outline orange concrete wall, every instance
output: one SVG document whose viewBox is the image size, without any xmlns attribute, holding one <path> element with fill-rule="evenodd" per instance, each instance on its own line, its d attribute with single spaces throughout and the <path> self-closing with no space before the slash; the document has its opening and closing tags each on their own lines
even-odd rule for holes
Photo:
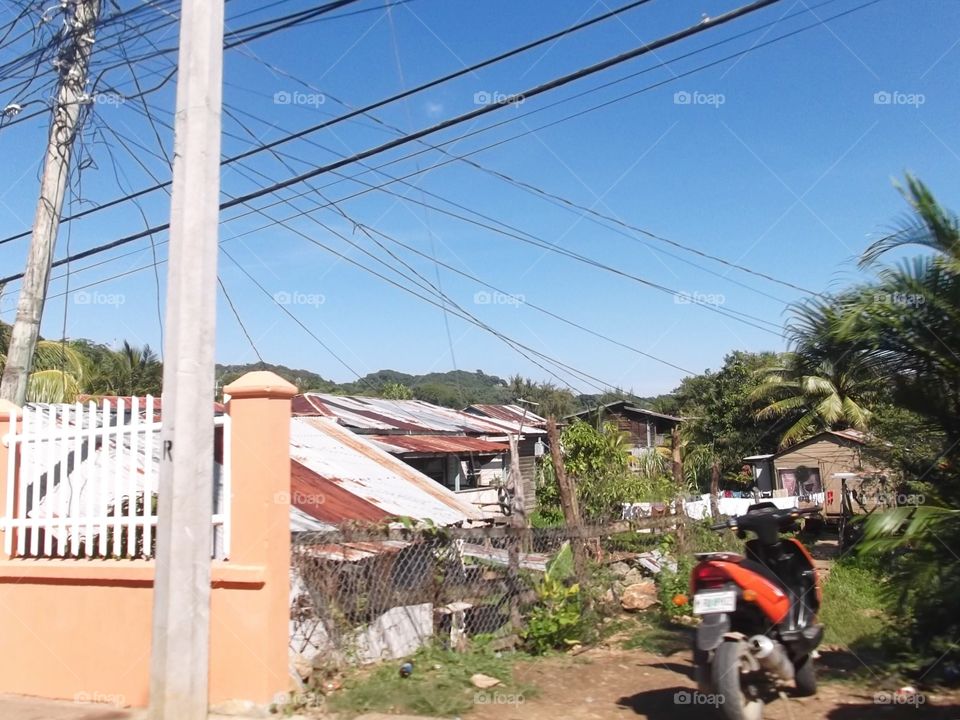
<svg viewBox="0 0 960 720">
<path fill-rule="evenodd" d="M 231 395 L 233 496 L 231 502 L 233 530 L 230 560 L 212 564 L 210 695 L 211 705 L 235 698 L 266 705 L 289 688 L 288 663 L 289 601 L 289 402 L 296 389 L 272 373 L 250 373 L 224 390 Z M 143 707 L 148 702 L 152 615 L 153 561 L 136 560 L 38 560 L 0 557 L 0 692 Z M 6 462 L 0 463 L 0 499 L 5 495 Z M 0 436 L 7 431 L 6 420 L 0 419 Z"/>
</svg>

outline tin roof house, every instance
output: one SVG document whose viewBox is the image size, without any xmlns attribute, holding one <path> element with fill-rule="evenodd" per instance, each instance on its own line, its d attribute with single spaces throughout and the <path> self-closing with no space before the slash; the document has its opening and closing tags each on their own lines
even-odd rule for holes
<svg viewBox="0 0 960 720">
<path fill-rule="evenodd" d="M 515 406 L 488 406 L 489 415 L 481 415 L 477 405 L 472 412 L 451 409 L 416 400 L 390 400 L 379 398 L 308 393 L 294 398 L 292 409 L 294 417 L 327 418 L 377 446 L 458 495 L 490 518 L 501 516 L 508 502 L 504 490 L 509 463 L 509 440 L 511 435 L 518 436 L 518 452 L 524 488 L 524 500 L 529 513 L 535 508 L 535 443 L 545 435 L 544 420 Z M 492 408 L 506 408 L 498 412 Z"/>
</svg>

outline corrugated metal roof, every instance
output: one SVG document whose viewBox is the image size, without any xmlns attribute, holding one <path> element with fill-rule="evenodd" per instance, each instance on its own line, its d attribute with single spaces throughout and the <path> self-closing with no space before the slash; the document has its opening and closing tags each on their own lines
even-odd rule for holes
<svg viewBox="0 0 960 720">
<path fill-rule="evenodd" d="M 364 437 L 376 443 L 385 450 L 394 454 L 413 453 L 456 453 L 460 452 L 497 454 L 509 451 L 509 445 L 505 443 L 497 443 L 463 435 L 456 436 L 444 435 L 365 435 Z"/>
<path fill-rule="evenodd" d="M 317 545 L 306 545 L 301 547 L 313 556 L 335 561 L 356 562 L 372 558 L 382 554 L 392 554 L 397 553 L 409 546 L 410 542 L 386 540 L 374 542 L 354 542 L 337 544 Z"/>
<path fill-rule="evenodd" d="M 498 437 L 518 432 L 517 424 L 490 417 L 485 417 L 417 400 L 390 400 L 381 398 L 358 396 L 341 396 L 319 393 L 306 393 L 301 401 L 295 400 L 295 415 L 334 416 L 345 426 L 360 432 L 371 432 L 379 434 L 461 434 Z M 545 431 L 528 424 L 520 431 L 526 434 L 539 434 Z"/>
<path fill-rule="evenodd" d="M 630 404 L 630 401 L 622 400 L 605 404 L 597 407 L 591 408 L 566 416 L 565 419 L 587 416 L 596 414 L 598 410 L 608 412 L 617 406 L 621 406 L 623 410 L 649 416 L 677 422 L 683 422 L 684 418 L 674 416 L 657 412 Z"/>
<path fill-rule="evenodd" d="M 862 444 L 866 443 L 867 436 L 864 432 L 852 428 L 836 431 L 832 430 L 828 431 L 830 434 Z"/>
<path fill-rule="evenodd" d="M 387 513 L 368 501 L 350 493 L 335 482 L 319 475 L 296 460 L 291 461 L 290 502 L 292 506 L 315 519 L 327 523 L 338 523 L 347 520 L 376 523 L 390 516 Z"/>
<path fill-rule="evenodd" d="M 313 473 L 389 516 L 402 516 L 431 520 L 441 525 L 483 519 L 481 512 L 449 490 L 364 438 L 339 425 L 332 419 L 311 417 L 293 417 L 291 421 L 291 458 Z M 353 511 L 359 511 L 359 506 L 348 506 Z"/>
<path fill-rule="evenodd" d="M 547 420 L 521 406 L 516 405 L 474 404 L 466 408 L 465 412 L 503 421 L 518 427 L 521 424 L 538 427 L 546 427 Z"/>
</svg>

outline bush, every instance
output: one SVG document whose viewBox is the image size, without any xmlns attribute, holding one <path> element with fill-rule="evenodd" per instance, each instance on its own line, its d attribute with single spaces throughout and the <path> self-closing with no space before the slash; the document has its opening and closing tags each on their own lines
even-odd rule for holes
<svg viewBox="0 0 960 720">
<path fill-rule="evenodd" d="M 573 552 L 567 541 L 547 567 L 543 577 L 536 586 L 538 603 L 532 610 L 527 620 L 527 628 L 520 634 L 528 651 L 534 654 L 542 654 L 550 650 L 568 647 L 579 643 L 583 630 L 583 606 L 579 583 L 567 584 L 574 571 Z"/>
</svg>

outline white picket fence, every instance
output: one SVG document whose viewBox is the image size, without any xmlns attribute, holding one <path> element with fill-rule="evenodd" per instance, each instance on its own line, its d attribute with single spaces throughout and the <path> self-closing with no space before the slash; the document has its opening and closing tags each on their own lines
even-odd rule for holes
<svg viewBox="0 0 960 720">
<path fill-rule="evenodd" d="M 7 477 L 18 481 L 6 483 L 6 516 L 0 519 L 6 553 L 24 557 L 152 557 L 156 535 L 161 421 L 157 419 L 159 404 L 152 395 L 142 398 L 113 398 L 85 404 L 38 404 L 25 407 L 19 424 L 11 413 L 9 434 L 2 441 L 9 447 Z M 230 419 L 227 414 L 213 418 L 218 434 L 222 433 L 222 464 L 210 458 L 214 481 L 212 532 L 212 557 L 229 558 L 231 529 L 229 507 L 230 489 Z"/>
</svg>

